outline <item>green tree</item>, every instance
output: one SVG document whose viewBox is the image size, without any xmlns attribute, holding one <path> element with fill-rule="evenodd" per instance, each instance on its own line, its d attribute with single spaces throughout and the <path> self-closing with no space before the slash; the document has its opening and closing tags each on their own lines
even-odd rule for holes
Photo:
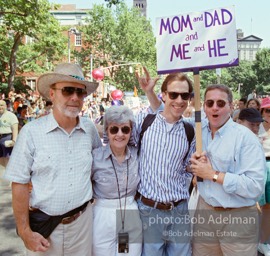
<svg viewBox="0 0 270 256">
<path fill-rule="evenodd" d="M 256 75 L 252 68 L 252 62 L 248 61 L 240 61 L 239 66 L 233 67 L 228 68 L 228 71 L 231 77 L 229 81 L 228 80 L 228 85 L 236 91 L 238 88 L 240 84 L 241 87 L 241 97 L 244 97 L 254 90 L 258 84 L 258 80 Z"/>
<path fill-rule="evenodd" d="M 81 28 L 84 33 L 84 37 L 85 49 L 78 53 L 81 60 L 83 62 L 89 66 L 89 57 L 92 53 L 94 61 L 94 68 L 97 68 L 101 66 L 105 67 L 119 65 L 129 63 L 142 63 L 138 68 L 141 70 L 141 66 L 144 65 L 150 70 L 151 74 L 156 75 L 156 60 L 155 39 L 150 22 L 145 17 L 141 16 L 138 10 L 134 8 L 129 9 L 124 3 L 119 3 L 114 10 L 107 8 L 102 5 L 95 5 L 89 14 L 88 24 Z M 118 89 L 125 90 L 132 90 L 137 83 L 134 73 L 129 73 L 130 65 L 124 65 L 106 69 L 106 82 L 116 85 Z M 132 65 L 134 71 L 137 65 Z"/>
<path fill-rule="evenodd" d="M 264 86 L 270 85 L 270 48 L 263 48 L 262 50 L 258 51 L 256 55 L 256 59 L 252 67 L 258 79 L 258 83 Z"/>
<path fill-rule="evenodd" d="M 122 0 L 105 0 L 106 3 L 107 1 L 107 6 L 110 7 L 113 5 L 116 5 L 121 3 L 122 2 L 124 1 Z"/>
<path fill-rule="evenodd" d="M 13 87 L 15 74 L 26 71 L 42 71 L 46 67 L 46 63 L 52 62 L 61 56 L 65 47 L 64 41 L 61 31 L 59 23 L 49 12 L 51 5 L 47 0 L 0 0 L 0 13 L 2 21 L 0 32 L 1 41 L 0 46 L 1 76 L 3 82 L 7 80 L 8 88 L 9 89 Z M 27 35 L 34 42 L 30 45 L 24 45 L 24 41 Z"/>
</svg>

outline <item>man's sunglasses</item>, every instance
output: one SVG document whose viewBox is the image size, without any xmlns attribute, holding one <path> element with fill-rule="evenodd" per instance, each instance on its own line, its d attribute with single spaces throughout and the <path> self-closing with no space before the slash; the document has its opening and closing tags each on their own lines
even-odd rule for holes
<svg viewBox="0 0 270 256">
<path fill-rule="evenodd" d="M 190 93 L 188 92 L 180 93 L 176 92 L 172 92 L 166 91 L 168 94 L 170 99 L 173 100 L 177 99 L 179 96 L 180 95 L 182 99 L 183 100 L 188 100 L 190 97 Z"/>
<path fill-rule="evenodd" d="M 124 134 L 129 134 L 131 132 L 131 128 L 128 126 L 119 127 L 117 126 L 113 126 L 109 128 L 109 132 L 113 135 L 117 134 L 119 130 L 120 128 L 122 132 Z"/>
<path fill-rule="evenodd" d="M 216 100 L 218 101 L 211 100 L 207 100 L 206 99 L 205 104 L 208 108 L 212 108 L 215 102 L 216 102 L 216 104 L 219 108 L 223 108 L 226 104 L 227 102 L 223 100 Z"/>
<path fill-rule="evenodd" d="M 74 93 L 78 94 L 76 95 L 81 98 L 86 96 L 87 95 L 87 91 L 85 89 L 74 87 L 64 87 L 60 89 L 61 88 L 54 88 L 54 87 L 51 89 L 56 90 L 61 90 L 63 96 L 67 97 L 73 95 Z"/>
</svg>

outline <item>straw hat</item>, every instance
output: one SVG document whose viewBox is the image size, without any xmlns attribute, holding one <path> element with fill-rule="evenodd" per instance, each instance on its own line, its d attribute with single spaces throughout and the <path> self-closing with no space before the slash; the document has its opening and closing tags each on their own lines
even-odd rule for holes
<svg viewBox="0 0 270 256">
<path fill-rule="evenodd" d="M 38 80 L 37 83 L 37 89 L 40 94 L 46 99 L 50 99 L 49 94 L 49 90 L 51 86 L 52 85 L 59 82 L 74 82 L 80 84 L 85 85 L 88 94 L 90 94 L 94 92 L 97 88 L 99 83 L 86 81 L 84 77 L 83 72 L 80 66 L 76 64 L 68 63 L 62 63 L 64 64 L 59 64 L 55 69 L 53 73 L 49 73 L 41 75 Z"/>
</svg>

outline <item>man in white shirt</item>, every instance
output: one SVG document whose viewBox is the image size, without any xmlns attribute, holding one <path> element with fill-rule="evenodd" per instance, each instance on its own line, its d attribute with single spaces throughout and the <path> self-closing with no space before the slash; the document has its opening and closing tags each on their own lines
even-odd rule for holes
<svg viewBox="0 0 270 256">
<path fill-rule="evenodd" d="M 86 81 L 81 68 L 76 64 L 65 63 L 57 66 L 54 72 L 45 74 L 40 77 L 37 84 L 37 88 L 42 97 L 49 99 L 53 102 L 53 112 L 48 115 L 39 118 L 25 125 L 20 132 L 4 177 L 12 182 L 13 208 L 18 234 L 22 239 L 27 249 L 27 255 L 48 255 L 52 256 L 81 255 L 91 256 L 92 244 L 92 207 L 90 201 L 92 197 L 92 185 L 90 179 L 92 160 L 91 150 L 102 145 L 94 125 L 90 120 L 78 116 L 81 110 L 84 98 L 97 89 L 98 84 Z M 32 182 L 32 190 L 29 194 L 29 182 Z"/>
</svg>

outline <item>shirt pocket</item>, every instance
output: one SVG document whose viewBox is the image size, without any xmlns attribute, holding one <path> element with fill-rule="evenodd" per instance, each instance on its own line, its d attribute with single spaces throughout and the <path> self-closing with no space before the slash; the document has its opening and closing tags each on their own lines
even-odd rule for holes
<svg viewBox="0 0 270 256">
<path fill-rule="evenodd" d="M 92 162 L 92 155 L 91 150 L 87 149 L 82 152 L 80 152 L 79 157 L 76 161 L 78 165 L 78 170 L 83 170 L 83 173 L 89 175 L 89 178 L 91 174 Z"/>
<path fill-rule="evenodd" d="M 33 167 L 32 169 L 34 174 L 37 174 L 42 177 L 47 178 L 52 175 L 52 169 L 57 170 L 59 167 L 59 160 L 56 156 L 49 152 L 44 151 L 42 152 L 38 152 L 35 157 L 34 160 Z"/>
<path fill-rule="evenodd" d="M 226 155 L 221 156 L 209 154 L 208 156 L 212 164 L 213 169 L 217 170 L 221 172 L 235 173 L 236 159 L 233 157 L 235 156 L 230 155 L 224 156 Z"/>
<path fill-rule="evenodd" d="M 94 185 L 99 189 L 97 190 L 102 191 L 103 194 L 109 195 L 112 193 L 117 193 L 118 189 L 116 180 L 115 176 L 103 175 L 96 175 L 96 178 L 94 175 Z"/>
</svg>

